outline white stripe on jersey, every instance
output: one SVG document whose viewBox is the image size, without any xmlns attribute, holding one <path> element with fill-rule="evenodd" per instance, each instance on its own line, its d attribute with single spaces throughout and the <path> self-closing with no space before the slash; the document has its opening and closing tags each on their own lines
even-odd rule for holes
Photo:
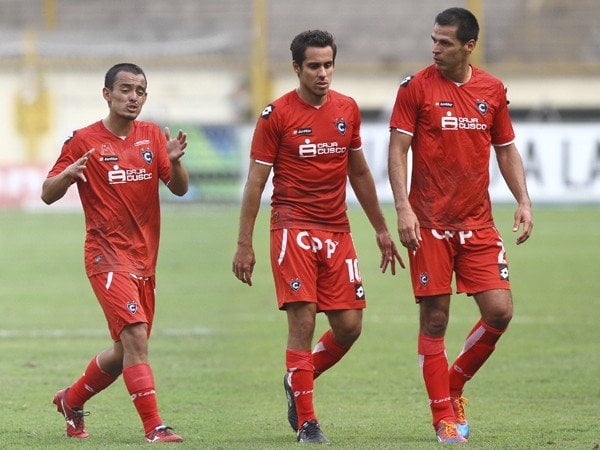
<svg viewBox="0 0 600 450">
<path fill-rule="evenodd" d="M 282 241 L 282 245 L 280 253 L 278 260 L 278 265 L 281 265 L 285 255 L 287 245 L 287 241 L 288 229 L 284 228 L 283 230 Z"/>
<path fill-rule="evenodd" d="M 112 282 L 113 276 L 113 272 L 108 272 L 106 285 L 105 286 L 107 291 L 110 287 Z"/>
</svg>

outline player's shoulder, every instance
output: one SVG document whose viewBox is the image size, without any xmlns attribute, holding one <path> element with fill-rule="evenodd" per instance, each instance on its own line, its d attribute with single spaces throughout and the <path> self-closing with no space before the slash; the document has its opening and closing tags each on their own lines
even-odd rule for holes
<svg viewBox="0 0 600 450">
<path fill-rule="evenodd" d="M 69 144 L 76 144 L 96 135 L 100 132 L 103 127 L 101 121 L 99 121 L 79 129 L 73 130 L 70 135 L 68 135 L 64 141 L 64 145 Z"/>
<path fill-rule="evenodd" d="M 330 99 L 339 105 L 344 106 L 349 106 L 353 107 L 357 105 L 356 101 L 351 97 L 343 94 L 337 91 L 331 90 L 329 90 Z"/>
<path fill-rule="evenodd" d="M 278 116 L 280 115 L 293 104 L 293 99 L 294 91 L 291 91 L 274 100 L 270 103 L 264 107 L 260 114 L 260 118 L 267 120 L 274 116 Z"/>
<path fill-rule="evenodd" d="M 478 67 L 472 66 L 473 72 L 473 76 L 476 77 L 479 82 L 484 83 L 491 86 L 504 87 L 503 83 L 500 79 L 488 72 Z"/>
<path fill-rule="evenodd" d="M 134 127 L 136 131 L 149 132 L 160 132 L 160 128 L 159 127 L 156 123 L 147 121 L 135 120 L 134 123 Z"/>
</svg>

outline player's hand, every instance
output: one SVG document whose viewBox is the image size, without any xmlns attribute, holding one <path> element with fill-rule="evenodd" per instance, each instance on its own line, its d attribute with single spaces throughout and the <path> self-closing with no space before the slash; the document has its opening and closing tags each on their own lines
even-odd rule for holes
<svg viewBox="0 0 600 450">
<path fill-rule="evenodd" d="M 244 283 L 252 286 L 251 276 L 252 276 L 254 266 L 256 262 L 254 252 L 251 246 L 238 245 L 232 265 L 232 270 L 236 277 L 237 278 Z"/>
<path fill-rule="evenodd" d="M 404 263 L 391 237 L 390 233 L 386 230 L 385 232 L 377 233 L 376 240 L 381 252 L 381 257 L 380 268 L 382 269 L 382 273 L 385 273 L 389 264 L 393 276 L 396 272 L 395 265 L 397 260 L 402 268 L 405 268 Z"/>
<path fill-rule="evenodd" d="M 179 161 L 185 153 L 185 149 L 187 146 L 187 135 L 180 129 L 176 137 L 171 139 L 169 127 L 165 127 L 166 148 L 168 156 L 171 162 Z"/>
<path fill-rule="evenodd" d="M 65 174 L 71 178 L 75 180 L 80 179 L 84 182 L 87 182 L 87 180 L 84 173 L 87 167 L 86 164 L 90 156 L 94 151 L 94 149 L 90 149 L 80 158 L 72 164 L 68 166 L 65 170 Z"/>
<path fill-rule="evenodd" d="M 414 251 L 418 249 L 422 240 L 420 232 L 420 227 L 419 222 L 411 207 L 398 212 L 398 230 L 400 241 L 404 247 Z"/>
<path fill-rule="evenodd" d="M 533 225 L 531 209 L 529 206 L 520 205 L 515 212 L 514 217 L 514 222 L 512 231 L 517 232 L 521 224 L 523 224 L 523 229 L 522 233 L 518 236 L 516 241 L 517 245 L 525 242 L 529 238 L 531 234 L 533 229 Z"/>
</svg>

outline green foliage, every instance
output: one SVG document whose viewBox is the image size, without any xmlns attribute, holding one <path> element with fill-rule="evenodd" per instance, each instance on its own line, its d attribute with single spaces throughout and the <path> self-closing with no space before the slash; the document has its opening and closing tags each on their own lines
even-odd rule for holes
<svg viewBox="0 0 600 450">
<path fill-rule="evenodd" d="M 288 424 L 281 378 L 284 371 L 285 317 L 276 307 L 268 257 L 268 214 L 264 205 L 255 230 L 256 265 L 253 288 L 240 284 L 230 271 L 237 233 L 238 210 L 174 205 L 163 210 L 163 235 L 159 260 L 156 321 L 150 350 L 162 418 L 185 438 L 187 448 L 293 448 L 297 445 Z M 592 448 L 599 443 L 598 419 L 600 355 L 598 351 L 600 239 L 600 209 L 543 209 L 536 211 L 536 226 L 532 240 L 521 246 L 514 245 L 511 209 L 497 210 L 497 226 L 504 235 L 510 264 L 516 316 L 493 356 L 465 390 L 471 401 L 467 411 L 472 427 L 471 448 Z M 86 420 L 91 437 L 84 443 L 64 437 L 64 422 L 50 402 L 55 391 L 79 377 L 91 357 L 111 344 L 102 314 L 83 271 L 83 219 L 80 214 L 3 212 L 0 216 L 0 296 L 3 305 L 0 326 L 0 448 L 118 448 L 144 446 L 141 425 L 121 380 L 85 405 L 92 413 Z M 372 230 L 359 209 L 350 213 L 368 301 L 363 334 L 349 355 L 316 382 L 316 409 L 326 434 L 338 448 L 437 448 L 417 360 L 416 345 L 418 311 L 411 294 L 407 270 L 393 276 L 378 273 L 379 258 Z M 472 300 L 458 295 L 453 303 L 447 342 L 449 359 L 457 355 L 468 331 L 479 317 Z M 385 210 L 391 229 L 396 225 L 393 209 Z M 325 317 L 319 317 L 317 335 L 325 330 Z"/>
</svg>

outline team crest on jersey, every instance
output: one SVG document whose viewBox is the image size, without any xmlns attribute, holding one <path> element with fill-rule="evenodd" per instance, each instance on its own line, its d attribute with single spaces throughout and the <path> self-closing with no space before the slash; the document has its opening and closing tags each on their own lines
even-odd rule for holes
<svg viewBox="0 0 600 450">
<path fill-rule="evenodd" d="M 407 76 L 407 77 L 403 79 L 403 80 L 400 84 L 401 87 L 407 87 L 410 82 L 413 78 L 413 76 Z"/>
<path fill-rule="evenodd" d="M 364 300 L 365 298 L 365 292 L 363 287 L 362 284 L 356 284 L 355 287 L 355 294 L 356 300 Z"/>
<path fill-rule="evenodd" d="M 428 284 L 429 280 L 429 276 L 428 274 L 424 272 L 419 275 L 419 280 L 422 285 L 425 286 Z"/>
<path fill-rule="evenodd" d="M 337 119 L 335 123 L 336 128 L 341 135 L 345 135 L 347 127 L 347 125 L 344 119 Z"/>
<path fill-rule="evenodd" d="M 141 151 L 141 154 L 145 162 L 149 164 L 153 161 L 153 155 L 150 149 L 145 149 Z"/>
<path fill-rule="evenodd" d="M 128 310 L 132 315 L 137 313 L 138 307 L 137 303 L 135 301 L 131 301 L 126 304 Z"/>
<path fill-rule="evenodd" d="M 275 108 L 275 106 L 271 104 L 268 104 L 263 110 L 261 114 L 261 118 L 264 119 L 268 119 L 270 115 L 271 115 Z"/>
<path fill-rule="evenodd" d="M 488 105 L 486 101 L 484 100 L 478 100 L 476 103 L 477 108 L 482 115 L 484 115 L 487 113 L 488 109 Z"/>
<path fill-rule="evenodd" d="M 290 285 L 291 289 L 296 292 L 301 288 L 301 282 L 298 278 L 294 278 L 296 279 L 291 280 Z"/>
</svg>

